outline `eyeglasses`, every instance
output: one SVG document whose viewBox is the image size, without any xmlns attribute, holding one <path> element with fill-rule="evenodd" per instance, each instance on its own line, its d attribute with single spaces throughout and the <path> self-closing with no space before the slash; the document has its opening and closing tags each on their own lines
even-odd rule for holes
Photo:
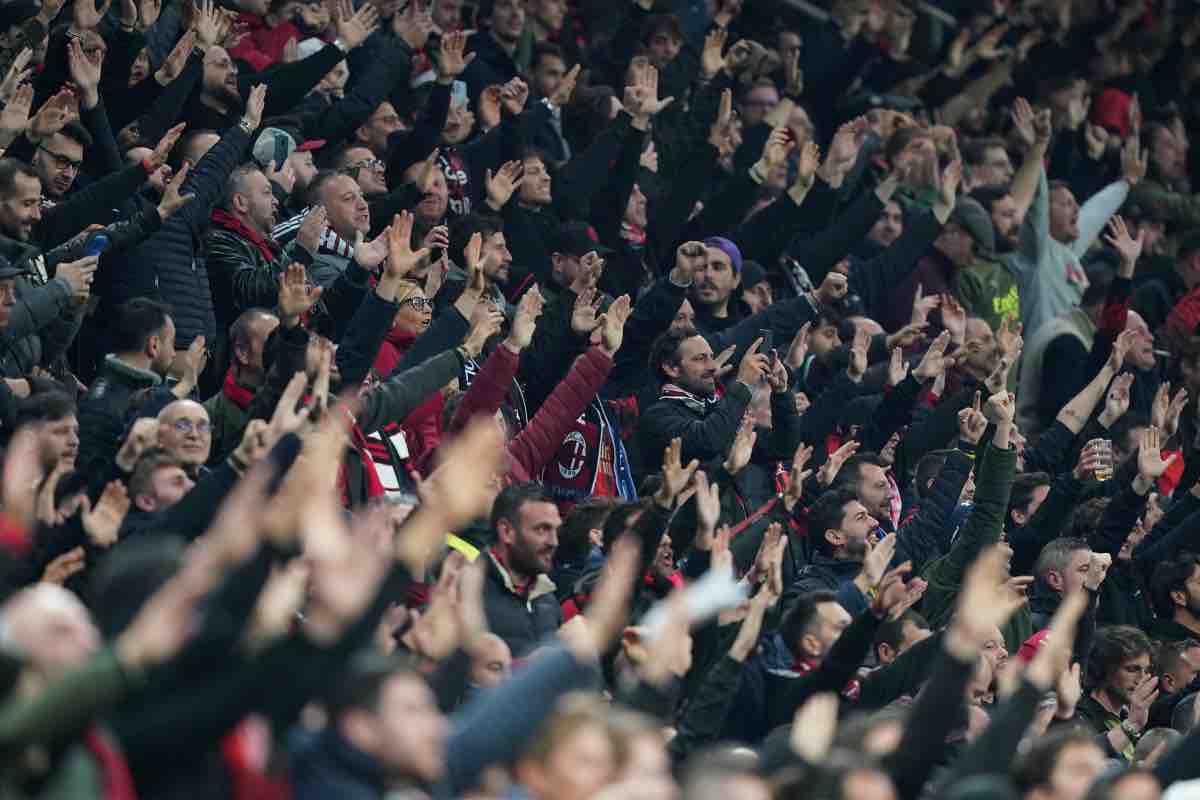
<svg viewBox="0 0 1200 800">
<path fill-rule="evenodd" d="M 65 170 L 69 169 L 78 172 L 82 164 L 82 160 L 77 161 L 71 159 L 66 156 L 53 152 L 43 145 L 39 145 L 38 149 L 50 156 L 54 164 L 58 169 Z"/>
<path fill-rule="evenodd" d="M 404 301 L 400 304 L 401 306 L 410 305 L 417 311 L 421 311 L 427 309 L 432 310 L 434 305 L 433 300 L 423 297 L 412 297 Z"/>
<path fill-rule="evenodd" d="M 356 178 L 359 171 L 365 168 L 374 171 L 385 171 L 386 163 L 379 159 L 373 158 L 347 165 L 343 171 L 352 177 Z"/>
<path fill-rule="evenodd" d="M 200 435 L 208 435 L 211 431 L 211 423 L 207 421 L 194 422 L 187 419 L 180 419 L 171 423 L 175 430 L 183 434 L 187 434 L 193 431 Z"/>
</svg>

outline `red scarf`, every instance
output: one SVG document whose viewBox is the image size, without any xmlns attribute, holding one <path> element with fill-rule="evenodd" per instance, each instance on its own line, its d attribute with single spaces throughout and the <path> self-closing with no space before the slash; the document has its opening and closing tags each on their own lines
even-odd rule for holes
<svg viewBox="0 0 1200 800">
<path fill-rule="evenodd" d="M 373 365 L 374 371 L 381 381 L 387 378 L 405 353 L 416 339 L 416 334 L 392 326 L 388 331 L 380 347 Z"/>
<path fill-rule="evenodd" d="M 254 396 L 254 392 L 238 384 L 234 377 L 232 366 L 227 372 L 223 386 L 223 395 L 232 402 L 240 409 L 246 411 Z"/>
<path fill-rule="evenodd" d="M 230 231 L 247 240 L 256 247 L 268 262 L 274 261 L 278 254 L 278 247 L 272 242 L 223 209 L 217 208 L 212 212 L 211 219 L 213 224 Z"/>
<path fill-rule="evenodd" d="M 113 744 L 109 738 L 96 727 L 92 727 L 84 736 L 84 744 L 97 763 L 101 776 L 103 800 L 137 800 L 137 795 L 134 783 L 124 756 Z"/>
<path fill-rule="evenodd" d="M 366 482 L 366 486 L 368 499 L 373 499 L 385 495 L 385 490 L 376 472 L 374 463 L 367 449 L 367 439 L 356 423 L 351 429 L 350 443 L 360 461 Z M 339 483 L 342 493 L 344 506 L 350 507 L 354 498 L 350 498 L 348 494 L 348 481 L 345 461 L 344 460 L 339 468 Z"/>
</svg>

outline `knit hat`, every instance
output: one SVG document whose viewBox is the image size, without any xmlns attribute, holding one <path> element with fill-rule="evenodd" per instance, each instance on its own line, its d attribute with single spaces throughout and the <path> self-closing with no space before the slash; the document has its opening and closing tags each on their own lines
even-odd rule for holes
<svg viewBox="0 0 1200 800">
<path fill-rule="evenodd" d="M 1091 116 L 1091 121 L 1111 132 L 1115 132 L 1125 139 L 1130 133 L 1129 109 L 1133 99 L 1128 93 L 1114 88 L 1106 88 L 1093 101 Z"/>
<path fill-rule="evenodd" d="M 989 256 L 995 252 L 995 234 L 990 215 L 981 204 L 969 197 L 961 197 L 957 200 L 955 208 L 950 217 L 949 222 L 959 225 L 968 231 L 977 246 L 980 255 Z"/>
<path fill-rule="evenodd" d="M 740 274 L 742 270 L 743 262 L 742 255 L 737 245 L 730 240 L 723 237 L 710 237 L 703 240 L 704 245 L 718 249 L 725 253 L 730 259 L 734 272 Z"/>
<path fill-rule="evenodd" d="M 747 289 L 751 288 L 769 279 L 768 278 L 765 268 L 756 261 L 747 259 L 743 262 L 742 273 L 742 286 Z"/>
<path fill-rule="evenodd" d="M 265 167 L 273 162 L 278 169 L 297 148 L 296 141 L 288 132 L 276 127 L 266 127 L 260 134 L 256 140 L 252 152 L 253 158 L 261 166 Z"/>
</svg>

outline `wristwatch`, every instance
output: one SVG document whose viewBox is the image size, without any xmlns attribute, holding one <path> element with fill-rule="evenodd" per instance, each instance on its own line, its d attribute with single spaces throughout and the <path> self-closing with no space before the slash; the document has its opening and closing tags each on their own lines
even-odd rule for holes
<svg viewBox="0 0 1200 800">
<path fill-rule="evenodd" d="M 1136 744 L 1142 736 L 1142 732 L 1128 720 L 1123 720 L 1120 725 L 1121 730 L 1133 744 Z"/>
</svg>

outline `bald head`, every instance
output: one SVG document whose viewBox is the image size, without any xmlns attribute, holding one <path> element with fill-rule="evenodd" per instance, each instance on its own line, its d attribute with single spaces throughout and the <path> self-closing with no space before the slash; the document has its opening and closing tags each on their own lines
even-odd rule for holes
<svg viewBox="0 0 1200 800">
<path fill-rule="evenodd" d="M 211 432 L 209 416 L 204 407 L 195 401 L 184 399 L 170 403 L 159 414 L 158 445 L 187 467 L 198 467 L 208 460 L 211 444 Z"/>
<path fill-rule="evenodd" d="M 42 676 L 51 678 L 82 664 L 100 646 L 100 636 L 86 608 L 74 594 L 58 585 L 49 583 L 39 583 L 15 594 L 0 610 L 0 615 L 9 639 L 24 656 L 32 669 Z"/>
<path fill-rule="evenodd" d="M 503 639 L 492 633 L 481 635 L 472 648 L 471 683 L 481 688 L 493 688 L 505 680 L 511 672 L 512 656 L 510 649 Z"/>
</svg>

